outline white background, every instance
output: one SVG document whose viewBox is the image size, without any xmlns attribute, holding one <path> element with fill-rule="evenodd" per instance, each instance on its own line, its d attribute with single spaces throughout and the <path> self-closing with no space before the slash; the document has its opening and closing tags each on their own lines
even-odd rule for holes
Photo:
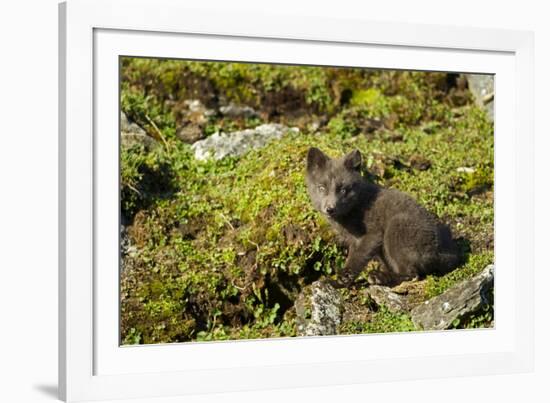
<svg viewBox="0 0 550 403">
<path fill-rule="evenodd" d="M 21 0 L 16 2 L 3 2 L 0 8 L 0 43 L 2 47 L 0 71 L 0 250 L 0 402 L 39 402 L 55 400 L 57 375 L 57 0 Z M 481 1 L 460 0 L 452 2 L 414 0 L 365 2 L 327 1 L 302 2 L 281 0 L 268 2 L 216 1 L 218 9 L 244 7 L 249 10 L 258 7 L 280 14 L 311 15 L 330 17 L 358 17 L 373 20 L 523 29 L 535 30 L 536 160 L 536 251 L 536 371 L 532 374 L 376 384 L 339 387 L 243 393 L 185 398 L 185 402 L 230 402 L 331 401 L 335 400 L 433 402 L 458 402 L 482 400 L 544 402 L 549 400 L 547 384 L 550 379 L 550 326 L 548 290 L 550 279 L 544 252 L 550 238 L 543 228 L 550 226 L 548 210 L 548 155 L 550 130 L 547 118 L 550 65 L 550 28 L 545 2 L 532 0 L 510 2 L 489 0 Z M 182 398 L 147 400 L 174 403 Z M 203 8 L 207 1 L 192 3 Z"/>
</svg>

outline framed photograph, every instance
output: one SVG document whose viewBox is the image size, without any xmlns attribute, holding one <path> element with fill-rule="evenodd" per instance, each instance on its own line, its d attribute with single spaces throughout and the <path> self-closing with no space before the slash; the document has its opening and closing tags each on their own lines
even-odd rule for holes
<svg viewBox="0 0 550 403">
<path fill-rule="evenodd" d="M 169 0 L 73 0 L 60 4 L 60 143 L 59 391 L 65 401 L 163 396 L 531 371 L 533 366 L 533 34 L 526 32 L 284 16 L 197 11 Z"/>
</svg>

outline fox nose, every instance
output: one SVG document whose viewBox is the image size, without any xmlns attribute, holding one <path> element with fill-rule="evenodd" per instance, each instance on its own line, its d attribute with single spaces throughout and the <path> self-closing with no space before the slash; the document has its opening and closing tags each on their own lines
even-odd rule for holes
<svg viewBox="0 0 550 403">
<path fill-rule="evenodd" d="M 325 209 L 326 213 L 330 215 L 332 215 L 335 211 L 335 210 L 334 206 L 327 206 Z"/>
</svg>

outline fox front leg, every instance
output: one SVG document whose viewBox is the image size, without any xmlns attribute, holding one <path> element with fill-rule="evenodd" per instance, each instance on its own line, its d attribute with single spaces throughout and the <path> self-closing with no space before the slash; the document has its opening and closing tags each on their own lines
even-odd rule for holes
<svg viewBox="0 0 550 403">
<path fill-rule="evenodd" d="M 360 274 L 368 263 L 379 251 L 382 243 L 374 239 L 369 239 L 354 245 L 350 246 L 347 258 L 343 270 L 338 274 L 338 278 L 332 285 L 338 288 L 349 287 Z"/>
</svg>

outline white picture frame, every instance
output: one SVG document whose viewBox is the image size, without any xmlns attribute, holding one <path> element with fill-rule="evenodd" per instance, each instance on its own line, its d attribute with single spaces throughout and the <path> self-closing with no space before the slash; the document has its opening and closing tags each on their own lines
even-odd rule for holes
<svg viewBox="0 0 550 403">
<path fill-rule="evenodd" d="M 59 212 L 60 255 L 59 284 L 59 390 L 62 399 L 69 401 L 161 396 L 416 379 L 435 377 L 523 372 L 533 370 L 533 166 L 533 35 L 527 32 L 344 20 L 236 13 L 232 15 L 189 9 L 184 3 L 167 0 L 71 0 L 60 5 Z M 270 62 L 491 73 L 495 75 L 496 96 L 495 113 L 495 217 L 496 245 L 495 328 L 481 331 L 426 332 L 407 334 L 373 335 L 120 347 L 118 336 L 118 253 L 118 95 L 118 57 L 122 55 Z M 397 348 L 383 348 L 391 343 Z"/>
</svg>

